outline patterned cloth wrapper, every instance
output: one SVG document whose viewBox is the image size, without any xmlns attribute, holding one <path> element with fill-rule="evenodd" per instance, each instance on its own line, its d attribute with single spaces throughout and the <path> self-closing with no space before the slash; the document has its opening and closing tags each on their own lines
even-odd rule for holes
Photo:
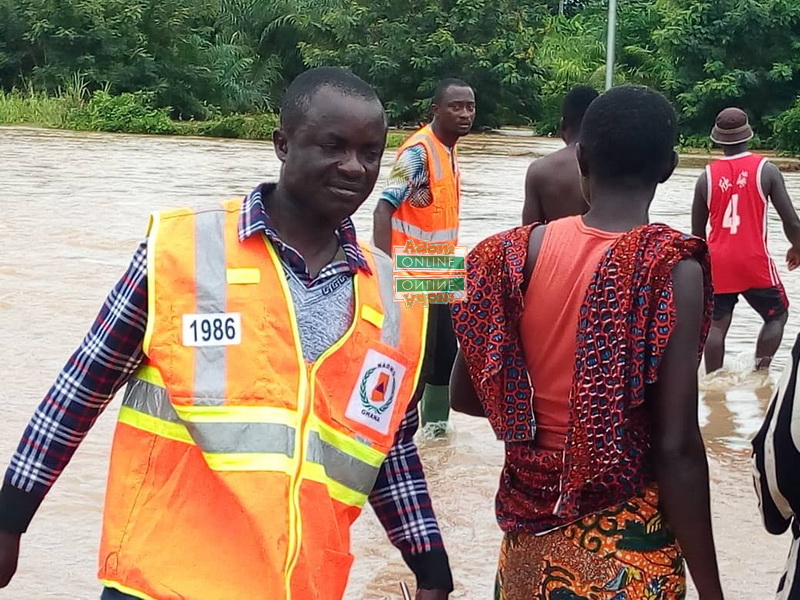
<svg viewBox="0 0 800 600">
<path fill-rule="evenodd" d="M 540 536 L 522 532 L 506 533 L 502 543 L 495 587 L 495 600 L 670 600 L 686 598 L 685 571 L 682 555 L 673 535 L 666 527 L 658 508 L 658 494 L 656 488 L 647 488 L 644 493 L 616 506 L 588 516 L 568 526 Z"/>
<path fill-rule="evenodd" d="M 574 378 L 570 398 L 570 417 L 562 468 L 553 474 L 550 485 L 561 490 L 553 522 L 553 505 L 534 507 L 543 518 L 542 527 L 563 523 L 623 502 L 640 492 L 653 481 L 649 457 L 650 427 L 647 411 L 638 409 L 644 401 L 646 385 L 656 382 L 658 368 L 676 321 L 671 270 L 681 259 L 696 258 L 704 272 L 705 310 L 698 361 L 710 326 L 713 297 L 706 243 L 661 224 L 648 224 L 628 232 L 613 243 L 599 263 L 580 310 Z M 495 435 L 506 444 L 506 465 L 503 482 L 509 479 L 507 470 L 530 454 L 536 430 L 531 400 L 534 385 L 527 371 L 518 326 L 523 306 L 523 274 L 532 224 L 496 234 L 479 243 L 467 256 L 467 299 L 452 306 L 454 328 L 473 383 Z M 508 531 L 515 529 L 513 518 L 500 514 L 501 527 Z M 528 487 L 516 477 L 518 488 Z"/>
</svg>

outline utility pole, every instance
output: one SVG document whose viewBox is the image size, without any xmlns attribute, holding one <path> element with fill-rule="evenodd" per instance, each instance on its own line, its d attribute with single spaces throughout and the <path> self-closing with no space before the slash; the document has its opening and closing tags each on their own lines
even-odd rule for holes
<svg viewBox="0 0 800 600">
<path fill-rule="evenodd" d="M 565 0 L 559 0 L 559 15 L 563 16 L 564 12 L 564 6 Z"/>
<path fill-rule="evenodd" d="M 605 91 L 609 90 L 613 85 L 615 53 L 616 23 L 616 10 L 617 0 L 609 0 L 608 25 L 606 57 L 606 68 Z"/>
</svg>

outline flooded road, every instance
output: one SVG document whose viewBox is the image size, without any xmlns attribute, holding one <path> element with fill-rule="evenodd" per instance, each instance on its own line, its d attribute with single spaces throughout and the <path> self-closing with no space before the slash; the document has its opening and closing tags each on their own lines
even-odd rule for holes
<svg viewBox="0 0 800 600">
<path fill-rule="evenodd" d="M 245 194 L 259 182 L 276 178 L 279 164 L 268 142 L 94 134 L 0 127 L 0 362 L 8 373 L 0 394 L 0 468 L 4 470 L 34 409 L 91 324 L 109 289 L 122 273 L 144 233 L 149 211 Z M 710 458 L 715 531 L 727 599 L 765 599 L 772 596 L 788 550 L 789 538 L 769 536 L 760 525 L 748 460 L 750 436 L 755 432 L 800 324 L 793 304 L 782 347 L 769 378 L 747 373 L 761 319 L 740 301 L 729 336 L 726 371 L 703 383 L 701 415 Z M 39 511 L 24 539 L 19 571 L 13 583 L 0 593 L 0 599 L 97 599 L 96 557 L 109 449 L 119 403 L 119 397 L 100 418 Z M 491 597 L 500 532 L 493 518 L 494 495 L 502 460 L 502 448 L 485 421 L 454 415 L 452 434 L 445 440 L 420 440 L 420 447 L 456 579 L 454 598 L 483 600 Z M 534 156 L 560 147 L 560 142 L 517 137 L 469 136 L 460 151 L 463 175 L 462 242 L 471 246 L 487 235 L 519 224 L 525 169 Z M 369 507 L 355 526 L 353 551 L 357 558 L 348 589 L 347 600 L 400 598 L 398 580 L 414 581 L 397 552 L 390 544 Z M 650 218 L 689 231 L 692 190 L 700 169 L 681 169 L 659 189 Z M 770 244 L 792 303 L 800 303 L 800 274 L 789 274 L 782 260 L 788 246 L 773 210 L 770 221 Z M 362 237 L 369 238 L 376 192 L 354 218 Z M 786 174 L 790 195 L 800 203 L 800 174 Z M 394 153 L 387 151 L 379 185 L 385 180 Z"/>
</svg>

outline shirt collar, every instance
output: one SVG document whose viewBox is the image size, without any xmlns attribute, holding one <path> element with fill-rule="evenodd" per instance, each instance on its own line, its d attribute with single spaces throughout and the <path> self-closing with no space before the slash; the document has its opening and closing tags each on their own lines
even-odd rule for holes
<svg viewBox="0 0 800 600">
<path fill-rule="evenodd" d="M 276 183 L 263 183 L 257 187 L 244 198 L 240 216 L 238 234 L 239 240 L 243 241 L 261 231 L 271 240 L 285 244 L 274 227 L 265 207 L 265 200 L 275 189 Z M 355 227 L 351 219 L 347 216 L 341 223 L 335 232 L 352 273 L 354 274 L 359 270 L 372 274 L 358 241 Z"/>
</svg>

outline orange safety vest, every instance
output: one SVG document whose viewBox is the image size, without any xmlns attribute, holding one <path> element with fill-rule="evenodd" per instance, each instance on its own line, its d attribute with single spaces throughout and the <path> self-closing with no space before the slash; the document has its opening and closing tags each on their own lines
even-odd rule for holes
<svg viewBox="0 0 800 600">
<path fill-rule="evenodd" d="M 236 199 L 207 210 L 184 209 L 154 214 L 148 228 L 148 320 L 143 348 L 147 358 L 127 386 L 113 442 L 101 540 L 99 576 L 104 584 L 139 598 L 162 600 L 340 600 L 345 591 L 352 562 L 349 530 L 368 497 L 417 386 L 423 354 L 427 312 L 419 306 L 408 308 L 392 300 L 392 262 L 362 245 L 372 273 L 359 272 L 353 278 L 355 306 L 353 322 L 345 334 L 311 365 L 304 360 L 291 296 L 278 255 L 262 234 L 240 241 L 237 234 L 241 202 Z"/>
<path fill-rule="evenodd" d="M 408 147 L 419 144 L 424 146 L 427 157 L 427 167 L 432 201 L 427 207 L 415 207 L 409 202 L 403 202 L 393 214 L 391 221 L 391 245 L 393 254 L 395 247 L 404 246 L 408 240 L 415 242 L 428 242 L 457 245 L 458 236 L 460 189 L 460 172 L 457 166 L 457 152 L 454 146 L 452 150 L 452 160 L 447 148 L 435 135 L 430 125 L 426 125 L 410 136 L 397 151 L 397 157 Z"/>
</svg>

